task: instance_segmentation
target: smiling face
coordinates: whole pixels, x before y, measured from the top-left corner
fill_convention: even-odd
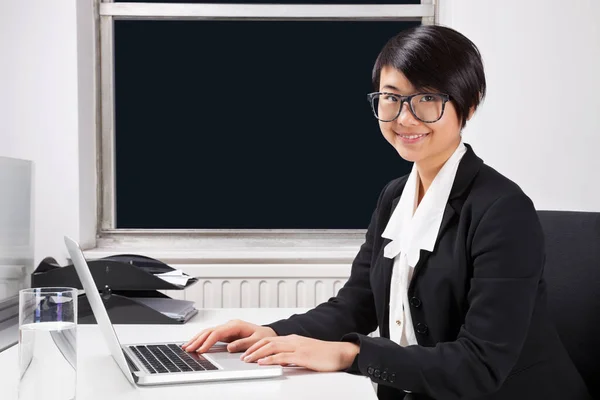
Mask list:
[[[408,103],[404,103],[400,114],[396,119],[390,122],[379,121],[380,128],[385,138],[396,150],[403,159],[423,165],[441,165],[450,157],[460,142],[461,122],[453,105],[451,101],[445,103],[445,108],[442,116],[438,121],[431,123],[424,123],[414,117],[409,108]],[[417,90],[400,71],[387,65],[381,69],[379,91],[397,94],[405,96],[421,92],[421,90]]]

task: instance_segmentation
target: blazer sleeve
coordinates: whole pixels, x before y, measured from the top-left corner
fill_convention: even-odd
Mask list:
[[[485,212],[473,234],[471,255],[473,264],[473,273],[468,294],[469,307],[464,322],[455,341],[438,343],[435,347],[410,346],[402,347],[386,338],[373,338],[357,333],[348,334],[341,340],[357,342],[360,346],[360,352],[347,372],[359,372],[372,378],[376,383],[445,400],[475,398],[497,391],[506,379],[518,359],[528,331],[544,262],[544,244],[543,235],[536,212],[529,198],[522,193],[499,198]],[[381,379],[385,370],[385,379]]]
[[[279,336],[293,334],[328,341],[339,341],[345,333],[356,332],[363,334],[368,334],[376,330],[377,324],[373,294],[370,285],[370,268],[372,257],[374,237],[376,229],[377,217],[381,206],[383,195],[393,181],[385,186],[380,195],[366,234],[365,241],[361,246],[352,264],[350,277],[346,283],[339,291],[337,295],[313,309],[303,314],[296,314],[286,319],[265,325],[272,328]]]

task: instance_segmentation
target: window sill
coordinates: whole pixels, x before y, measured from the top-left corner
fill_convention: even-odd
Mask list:
[[[288,232],[234,232],[162,231],[128,231],[121,230],[102,234],[97,240],[96,247],[84,251],[86,258],[95,259],[117,254],[137,254],[158,259],[169,264],[351,264],[364,240],[364,231],[298,233]]]

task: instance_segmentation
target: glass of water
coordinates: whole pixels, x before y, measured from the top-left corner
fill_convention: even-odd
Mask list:
[[[20,371],[19,392],[19,400],[38,400],[42,398],[57,400],[71,400],[76,398],[76,369],[77,353],[76,349],[77,315],[77,289],[71,288],[58,288],[37,288],[21,290],[19,294],[19,362]]]

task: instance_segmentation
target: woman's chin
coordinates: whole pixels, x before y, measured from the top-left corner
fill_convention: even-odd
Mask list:
[[[429,134],[415,142],[405,140],[396,135],[391,142],[398,153],[403,159],[409,162],[417,162],[424,157],[427,149],[427,143],[431,134]]]
[[[394,146],[398,153],[405,161],[412,162],[416,162],[423,158],[423,152],[416,149],[411,149],[404,146],[400,144],[396,144],[398,145]]]

